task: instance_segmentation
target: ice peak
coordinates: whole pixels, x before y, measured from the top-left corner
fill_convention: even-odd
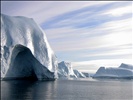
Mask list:
[[[133,65],[123,63],[118,67],[121,68],[129,69],[133,70]]]

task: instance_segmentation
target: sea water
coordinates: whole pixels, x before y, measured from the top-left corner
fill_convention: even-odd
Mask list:
[[[112,79],[106,80],[103,79],[99,80],[89,78],[89,79],[65,80],[47,81],[41,81],[15,80],[5,81],[1,81],[1,100],[133,100],[133,80],[110,80]]]

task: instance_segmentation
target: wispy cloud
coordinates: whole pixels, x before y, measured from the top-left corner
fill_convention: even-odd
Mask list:
[[[130,16],[131,18],[131,11],[127,11],[126,13],[128,14],[128,13],[130,14],[125,16],[125,14],[123,11],[124,15],[120,17],[116,16],[109,16],[110,13],[106,13],[108,12],[112,12],[112,13],[115,11],[110,11],[111,8],[115,9],[112,7],[117,7],[117,9],[119,9],[118,7],[125,6],[127,6],[120,9],[127,8],[129,8],[126,10],[131,10],[130,8],[132,7],[126,5],[129,5],[129,2],[124,3],[120,2],[119,4],[117,3],[110,3],[102,5],[104,4],[100,3],[102,4],[98,4],[94,5],[81,8],[82,9],[75,10],[68,12],[62,14],[57,16],[53,17],[42,24],[42,27],[44,27],[44,29],[50,28],[67,27],[73,27],[77,28],[88,27],[86,28],[92,27],[103,24],[104,23],[110,21],[119,19],[124,18],[126,18]],[[118,14],[120,13],[119,11]]]
[[[122,7],[124,6],[117,8],[116,8],[109,10],[106,12],[104,13],[107,14],[114,16],[122,16],[123,14],[127,14],[132,12],[132,6],[126,5],[128,6],[126,6]]]
[[[51,40],[53,41],[51,42],[50,42],[55,50],[56,51],[72,50],[79,49],[77,50],[86,49],[96,48],[96,49],[100,47],[105,47],[116,46],[124,44],[128,44],[128,43],[132,44],[132,28],[131,19],[124,19],[124,20],[108,22],[99,26],[95,28],[88,29],[86,28],[78,29],[64,28],[60,28],[56,29],[46,30],[47,35],[50,41]]]

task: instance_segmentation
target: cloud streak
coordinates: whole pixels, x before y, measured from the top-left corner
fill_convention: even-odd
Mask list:
[[[125,6],[126,6],[127,7],[123,7],[123,9],[128,7],[129,9],[127,10],[130,10],[130,6],[127,6],[125,5],[129,4],[128,2],[126,3],[119,3],[119,5],[116,3],[111,3],[102,5],[98,4],[86,7],[76,10],[65,13],[62,14],[54,17],[48,20],[42,24],[42,27],[44,27],[44,29],[50,28],[67,27],[74,27],[78,28],[87,27],[92,27],[103,24],[104,23],[109,21],[116,20],[118,19],[118,16],[114,17],[115,16],[108,16],[111,12],[114,12],[112,11],[107,11],[110,10],[112,8],[112,4],[114,7]],[[125,17],[128,17],[132,15],[130,14],[131,15],[124,16],[119,18],[119,19]],[[126,13],[131,13],[131,11],[127,11]],[[118,8],[117,8],[118,10],[120,9]],[[121,7],[120,11],[122,9]],[[110,12],[110,13],[106,13],[109,12]]]

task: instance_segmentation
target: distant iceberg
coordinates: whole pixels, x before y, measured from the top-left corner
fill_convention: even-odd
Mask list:
[[[133,70],[133,65],[126,64],[122,63],[119,67],[119,68],[123,68],[131,70]]]
[[[118,68],[113,68],[109,67],[111,68],[100,67],[96,73],[97,74],[94,74],[93,78],[130,78],[128,79],[133,78],[133,66],[131,65],[122,63]]]
[[[90,77],[90,74],[87,72],[82,72],[82,74],[86,77]]]
[[[73,69],[74,73],[77,77],[78,78],[86,78],[88,76],[86,76],[81,72],[75,69],[74,70]]]
[[[77,70],[74,70],[71,63],[69,62],[68,62],[63,61],[59,63],[58,66],[58,77],[61,78],[68,78],[66,79],[71,78],[85,78],[85,77],[82,73]]]
[[[24,78],[30,77],[40,79],[53,79],[57,78],[57,70],[58,64],[57,59],[47,40],[46,36],[42,29],[35,23],[33,19],[19,16],[14,17],[1,14],[1,79]]]

